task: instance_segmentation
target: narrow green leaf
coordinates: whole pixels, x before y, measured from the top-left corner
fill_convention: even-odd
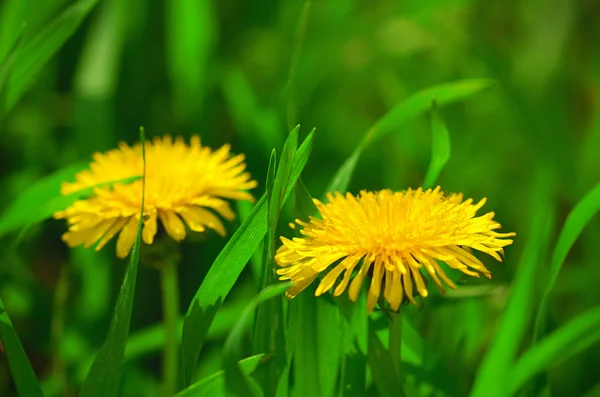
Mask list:
[[[286,372],[287,357],[285,335],[285,328],[282,303],[280,299],[274,299],[266,302],[258,308],[255,322],[253,344],[253,354],[264,353],[275,355],[274,359],[269,361],[257,371],[256,378],[264,391],[268,395],[276,395],[280,379],[287,379]],[[264,261],[261,289],[272,284],[276,279],[274,258],[275,250],[275,234],[287,185],[293,164],[293,159],[297,149],[299,125],[290,134],[284,145],[279,165],[271,189],[267,190],[268,204],[268,225],[263,247],[264,251]],[[282,387],[286,388],[287,382],[283,382]],[[268,178],[267,187],[271,183]],[[288,394],[286,389],[284,394]]]
[[[291,283],[281,283],[268,286],[252,299],[245,308],[236,324],[231,331],[225,342],[223,350],[223,363],[225,371],[225,387],[232,395],[241,396],[259,396],[263,394],[257,384],[254,384],[250,378],[244,374],[237,362],[242,352],[244,334],[259,304],[281,294],[290,287]]]
[[[85,18],[95,6],[98,0],[79,0],[71,5],[57,17],[28,43],[19,50],[7,84],[6,100],[4,112],[10,110],[28,89],[45,65],[53,56],[77,30]]]
[[[379,392],[379,395],[385,397],[399,397],[403,395],[402,390],[402,383],[395,370],[390,353],[384,346],[374,330],[370,329],[368,334],[369,348],[367,359],[374,382]]]
[[[541,372],[570,358],[600,341],[600,307],[595,307],[580,315],[558,329],[523,354],[513,367],[509,378],[509,395],[514,394],[536,374]]]
[[[129,333],[130,324],[133,307],[135,289],[139,258],[139,249],[141,241],[141,234],[143,222],[145,186],[145,179],[143,179],[142,190],[142,200],[139,217],[137,233],[130,260],[119,294],[107,337],[101,350],[96,357],[82,387],[80,397],[109,397],[118,395],[121,373],[121,367],[124,359],[126,344]],[[140,139],[142,150],[142,156],[144,167],[143,178],[146,174],[145,143],[145,136],[144,129],[140,127]]]
[[[433,100],[441,106],[464,100],[493,86],[496,82],[486,79],[468,79],[434,86],[418,92],[398,104],[374,124],[361,141],[351,156],[347,159],[336,173],[328,186],[327,191],[332,192],[337,191],[342,192],[346,191],[359,158],[363,150],[376,141],[382,138],[389,133],[396,130],[407,121],[423,113],[429,109]]]
[[[0,339],[4,348],[15,385],[20,396],[30,396],[35,397],[44,395],[39,382],[33,370],[22,345],[5,309],[4,304],[0,298]]]
[[[549,299],[563,264],[570,250],[575,242],[579,237],[585,227],[600,209],[600,181],[580,200],[568,216],[561,231],[552,256],[548,280],[545,284],[546,286],[541,299],[535,322],[534,335],[534,341],[538,341],[544,336],[546,325],[546,320],[548,309]]]
[[[234,234],[211,266],[204,280],[197,291],[189,307],[185,317],[182,335],[182,367],[180,384],[186,387],[190,384],[205,337],[213,318],[222,302],[227,295],[267,231],[268,216],[267,199],[266,193],[258,202],[247,219]],[[307,162],[311,149],[314,129],[304,141],[296,153],[283,201],[287,199]]]
[[[196,382],[187,388],[178,393],[175,397],[212,397],[227,396],[224,392],[225,380],[225,371],[221,370],[211,375]],[[243,374],[247,376],[254,372],[265,356],[263,353],[258,355],[252,356],[239,361],[238,364]]]
[[[480,367],[471,393],[472,397],[498,397],[506,395],[506,385],[509,380],[510,372],[528,326],[534,304],[535,290],[538,274],[538,266],[551,236],[553,221],[553,212],[548,202],[547,195],[541,194],[547,190],[543,185],[537,190],[538,194],[533,202],[536,209],[527,243],[519,264],[504,313],[500,321],[493,341]]]
[[[440,113],[435,100],[432,101],[431,116],[432,147],[431,156],[431,160],[424,180],[423,187],[424,189],[433,188],[442,170],[450,158],[451,148],[449,133]]]

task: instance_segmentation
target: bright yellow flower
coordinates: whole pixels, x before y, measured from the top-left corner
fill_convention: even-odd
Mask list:
[[[345,273],[334,291],[335,296],[340,296],[349,284],[349,298],[356,302],[362,283],[368,274],[372,278],[367,298],[367,310],[371,312],[380,296],[382,288],[384,297],[394,311],[398,310],[405,296],[416,305],[413,293],[413,283],[420,296],[426,297],[428,293],[420,268],[424,268],[440,289],[444,291],[440,278],[451,288],[456,288],[437,261],[445,262],[449,266],[471,276],[479,277],[478,271],[489,279],[491,275],[489,270],[471,253],[470,248],[486,253],[500,261],[504,246],[511,244],[513,240],[503,239],[516,234],[494,232],[501,225],[493,220],[494,212],[476,217],[476,212],[485,204],[486,198],[474,205],[471,199],[462,202],[462,194],[453,194],[446,196],[438,187],[434,190],[411,189],[401,192],[386,190],[375,192],[362,191],[357,197],[347,193],[345,197],[338,193],[327,195],[329,203],[324,204],[314,199],[322,219],[311,217],[309,223],[295,221],[304,228],[299,232],[305,237],[289,239],[281,237],[283,244],[278,250],[275,257],[276,261],[282,268],[277,270],[281,280],[291,280],[295,285],[286,293],[291,299],[310,285],[319,274],[335,264],[322,279],[316,290],[316,296],[322,295],[333,287],[340,275]],[[359,266],[358,272],[352,277],[354,270]]]
[[[230,145],[225,145],[215,151],[201,145],[199,137],[192,137],[189,147],[180,136],[174,140],[169,136],[146,142],[146,185],[142,239],[147,244],[151,244],[156,236],[159,218],[167,233],[176,241],[182,241],[186,235],[186,225],[194,232],[204,232],[207,227],[214,230],[221,235],[225,234],[224,226],[215,212],[229,221],[236,217],[225,199],[253,200],[252,195],[242,190],[254,188],[257,184],[245,170],[244,154],[233,156],[230,152]],[[122,258],[128,255],[134,243],[142,197],[142,180],[127,184],[116,183],[111,187],[94,188],[94,196],[76,202],[66,210],[57,212],[53,217],[67,219],[69,230],[63,236],[63,240],[71,247],[82,245],[88,247],[97,242],[96,251],[100,249],[120,231],[117,243],[117,255]],[[121,142],[119,147],[102,154],[95,153],[89,169],[76,174],[74,183],[64,183],[61,190],[62,194],[69,194],[85,188],[108,182],[143,175],[143,165],[141,143],[131,147]]]

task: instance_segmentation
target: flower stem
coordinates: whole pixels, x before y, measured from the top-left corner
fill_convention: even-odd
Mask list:
[[[166,259],[160,273],[163,304],[163,322],[165,333],[165,341],[163,353],[163,382],[164,396],[171,397],[176,393],[178,364],[178,351],[179,347],[177,335],[177,322],[179,314],[179,288],[175,261]]]
[[[389,312],[390,319],[389,324],[389,350],[392,361],[393,366],[397,376],[402,378],[401,346],[401,315],[400,311],[396,312]]]

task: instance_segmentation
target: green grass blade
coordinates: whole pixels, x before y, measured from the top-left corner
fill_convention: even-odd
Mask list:
[[[20,238],[29,227],[36,223],[43,221],[52,217],[55,212],[63,210],[71,205],[76,201],[90,196],[94,194],[94,189],[100,187],[110,187],[116,183],[123,184],[128,184],[140,179],[140,176],[131,177],[99,184],[63,196],[60,192],[59,184],[64,180],[62,176],[73,175],[75,170],[80,170],[79,166],[74,167],[68,167],[40,181],[25,192],[4,212],[0,218],[0,236],[16,229],[21,229],[21,233]]]
[[[186,0],[172,0],[167,2],[165,15],[167,55],[167,68],[175,96],[176,110],[183,111],[185,115],[200,104],[207,85],[207,71],[210,59],[215,42],[217,29],[212,2],[208,1]]]
[[[431,114],[431,121],[432,143],[431,160],[424,180],[423,187],[425,189],[435,187],[436,182],[444,167],[450,158],[451,148],[449,133],[440,113],[435,100],[432,103]]]
[[[9,56],[23,30],[25,19],[26,10],[30,5],[30,1],[26,0],[5,0],[0,5],[0,64],[2,64]]]
[[[175,397],[210,397],[227,396],[224,391],[225,381],[225,371],[221,370],[211,375],[196,382],[187,388],[178,393]],[[263,353],[258,355],[252,356],[239,361],[238,365],[245,376],[252,374],[259,365],[265,356]]]
[[[258,202],[247,219],[234,234],[214,262],[191,302],[185,317],[182,335],[182,367],[180,384],[186,387],[190,384],[203,343],[213,318],[223,300],[229,292],[258,245],[267,232],[268,214],[266,193]],[[304,141],[295,154],[291,171],[285,194],[284,201],[287,199],[307,162],[310,153],[314,133],[312,131]]]
[[[253,347],[253,354],[265,353],[274,355],[274,359],[270,360],[258,370],[255,376],[261,387],[267,395],[276,395],[281,380],[281,387],[285,388],[284,394],[288,396],[287,387],[287,360],[285,326],[283,314],[283,308],[281,299],[273,299],[266,302],[258,308],[254,330]],[[264,251],[263,272],[261,289],[274,283],[276,279],[274,258],[275,250],[275,237],[277,225],[284,200],[285,191],[288,183],[295,153],[297,149],[299,125],[290,134],[284,145],[279,165],[271,189],[267,190],[268,204],[268,225],[263,247]],[[268,178],[267,187],[271,183]]]
[[[551,262],[549,274],[549,278],[541,299],[535,322],[534,337],[534,341],[538,341],[544,336],[546,324],[545,325],[548,309],[549,299],[563,264],[570,250],[575,242],[579,237],[585,227],[600,209],[600,181],[580,200],[568,216],[559,236],[558,241],[554,250]]]
[[[7,84],[6,99],[4,112],[9,111],[28,89],[44,66],[51,58],[77,30],[83,21],[99,0],[79,0],[71,5],[57,17],[18,52]]]
[[[61,184],[66,180],[71,180],[76,173],[88,166],[87,162],[68,166],[57,171],[33,184],[26,190],[10,205],[3,211],[0,217],[0,237],[10,232],[23,227],[32,221],[31,213],[33,209],[37,209],[41,203],[46,203],[56,198],[61,196],[60,189]]]
[[[44,395],[39,382],[33,370],[22,345],[6,311],[4,304],[0,297],[0,339],[4,348],[15,385],[20,396],[30,396],[35,397]]]
[[[512,374],[509,378],[509,394],[514,394],[524,385],[537,374],[552,366],[564,361],[586,349],[600,341],[600,307],[596,307],[578,316],[549,335],[522,355],[512,370]]]
[[[496,82],[486,79],[470,79],[452,82],[431,87],[418,92],[398,104],[374,124],[364,137],[351,156],[347,159],[336,173],[327,188],[328,192],[338,191],[345,192],[362,151],[371,144],[393,131],[397,130],[403,124],[409,120],[427,111],[434,99],[438,105],[442,106],[466,99],[493,86]]]
[[[129,264],[121,288],[107,337],[101,350],[96,357],[82,387],[80,397],[109,397],[118,395],[121,373],[121,367],[124,359],[132,312],[139,259],[139,251],[143,221],[145,186],[144,180],[142,190],[142,202],[140,210],[136,240],[133,247]],[[146,169],[145,150],[145,136],[143,128],[140,128],[140,138],[144,168],[143,176],[145,176]]]
[[[528,326],[534,306],[535,290],[537,281],[539,264],[547,246],[551,235],[553,222],[552,217],[553,213],[547,199],[543,193],[546,189],[540,185],[537,197],[533,202],[537,208],[532,223],[531,231],[519,264],[519,269],[515,272],[516,278],[512,285],[507,304],[490,347],[479,368],[474,385],[471,392],[471,397],[498,397],[506,395],[506,385],[509,380],[510,372]]]
[[[223,361],[225,372],[225,387],[232,395],[241,396],[258,396],[262,395],[260,388],[247,376],[242,371],[237,362],[240,355],[242,355],[243,337],[258,305],[281,294],[290,287],[291,283],[281,283],[268,286],[252,299],[245,308],[236,324],[231,331],[225,342],[223,350]]]
[[[403,395],[402,391],[403,387],[401,380],[397,375],[389,352],[384,346],[374,330],[370,329],[368,338],[369,342],[367,359],[374,382],[379,392],[379,395],[385,397],[399,397]]]

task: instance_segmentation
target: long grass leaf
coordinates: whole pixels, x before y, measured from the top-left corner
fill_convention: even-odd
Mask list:
[[[338,191],[342,193],[346,191],[359,158],[363,150],[392,131],[396,131],[400,126],[409,120],[427,111],[430,107],[433,100],[441,106],[464,100],[493,86],[496,82],[486,79],[468,79],[434,86],[418,92],[396,105],[385,115],[376,122],[366,134],[353,153],[343,164],[333,177],[327,188],[328,192]]]
[[[106,340],[101,350],[96,357],[82,387],[80,397],[109,397],[118,395],[121,373],[121,367],[124,360],[126,344],[129,333],[130,324],[133,307],[135,289],[139,258],[139,249],[141,241],[141,234],[143,222],[145,186],[145,179],[142,181],[142,197],[136,239],[131,254],[129,265],[125,274]],[[142,150],[142,157],[144,166],[143,177],[146,173],[145,146],[145,136],[143,128],[140,128],[140,138]]]
[[[600,181],[580,200],[568,216],[559,236],[558,241],[553,252],[549,273],[549,279],[545,284],[546,286],[541,299],[535,322],[534,337],[534,341],[538,341],[544,336],[546,325],[546,320],[548,309],[549,299],[563,264],[570,250],[575,242],[579,237],[585,227],[600,209]]]
[[[186,386],[190,384],[206,334],[215,315],[222,302],[229,292],[258,245],[267,232],[268,215],[267,198],[264,194],[256,205],[247,219],[234,234],[214,262],[191,302],[185,317],[182,335],[182,368],[180,385]],[[312,145],[313,133],[312,131],[300,146],[294,157],[292,168],[283,201],[287,199],[307,162]]]
[[[291,283],[282,283],[268,286],[252,299],[245,308],[236,324],[231,331],[225,342],[223,350],[223,361],[225,372],[225,387],[232,395],[241,396],[258,396],[262,395],[260,388],[246,375],[243,372],[237,362],[242,353],[243,339],[245,331],[249,324],[253,316],[255,309],[262,303],[281,294],[290,287]]]
[[[39,382],[33,370],[22,345],[5,309],[4,304],[0,298],[0,339],[4,348],[8,360],[8,364],[19,395],[36,397],[44,395]]]
[[[541,372],[570,358],[600,341],[600,307],[596,307],[578,316],[546,337],[523,354],[513,367],[509,379],[509,395],[516,393],[522,386],[536,374]]]
[[[225,371],[221,370],[196,382],[187,388],[178,393],[175,397],[213,397],[226,396],[224,391],[225,379]],[[239,361],[238,365],[244,375],[247,376],[253,373],[266,355],[260,354],[258,355],[252,356]]]
[[[265,353],[274,355],[274,359],[270,360],[258,370],[255,377],[267,395],[275,395],[281,382],[282,392],[287,396],[287,359],[285,325],[283,315],[283,308],[281,299],[273,299],[266,302],[258,308],[255,322],[253,344],[253,354]],[[286,189],[293,164],[293,159],[297,148],[299,125],[290,134],[284,145],[271,190],[267,192],[268,202],[268,225],[263,247],[264,251],[264,263],[261,289],[273,283],[276,278],[274,258],[275,250],[275,235]]]
[[[535,290],[538,274],[538,267],[551,235],[553,222],[552,211],[547,198],[542,193],[546,191],[544,186],[536,190],[539,194],[532,201],[537,208],[535,212],[528,240],[520,261],[515,280],[512,285],[507,304],[490,347],[480,367],[470,397],[500,397],[506,395],[506,385],[509,379],[510,372],[529,323],[534,305]]]
[[[71,5],[66,9],[28,43],[19,50],[16,56],[15,63],[7,83],[6,99],[4,111],[9,111],[28,89],[45,65],[77,30],[88,14],[92,11],[98,0],[79,0]]]
[[[433,188],[444,167],[450,158],[451,148],[449,133],[440,113],[435,100],[432,102],[431,115],[431,125],[432,141],[431,160],[424,180],[423,187],[424,189]]]

